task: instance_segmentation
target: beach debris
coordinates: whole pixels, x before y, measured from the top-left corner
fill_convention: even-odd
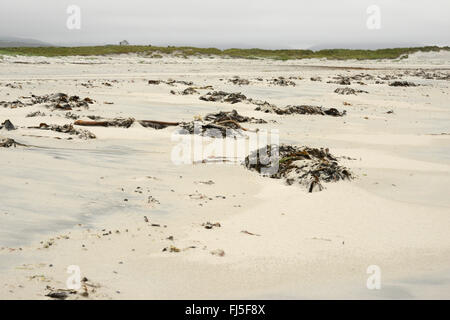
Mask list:
[[[189,87],[185,89],[184,90],[179,92],[174,92],[176,91],[172,90],[169,92],[174,95],[178,94],[181,95],[186,95],[201,94],[193,87]]]
[[[77,291],[76,290],[66,289],[52,289],[49,287],[47,287],[50,292],[46,294],[46,296],[55,299],[64,300],[68,298],[70,296],[68,295],[73,295],[77,293]]]
[[[159,205],[160,203],[161,202],[152,196],[148,196],[147,201],[147,203],[151,204],[155,204]]]
[[[245,158],[245,165],[248,169],[256,171],[271,178],[280,179],[284,178],[288,186],[296,183],[306,188],[310,192],[320,191],[323,190],[322,182],[334,182],[342,180],[350,180],[353,176],[349,169],[339,164],[337,158],[329,153],[329,149],[304,147],[288,145],[267,145],[266,148],[262,148],[253,152]]]
[[[50,291],[46,294],[46,296],[51,298],[60,300],[64,300],[68,298],[72,295],[74,295],[78,294],[83,297],[87,298],[88,297],[90,293],[95,293],[96,291],[100,286],[99,284],[92,283],[88,278],[84,277],[81,280],[81,291],[76,290],[72,289],[57,289],[50,287],[52,286],[48,286],[47,285],[46,290]]]
[[[403,73],[406,75],[409,75],[422,78],[425,79],[432,80],[450,80],[450,73],[445,73],[440,71],[434,72],[427,72],[421,69],[414,71],[407,70]]]
[[[280,108],[273,105],[267,104],[268,105],[260,106],[256,107],[255,110],[260,111],[267,113],[274,113],[279,115],[294,114],[319,115],[342,116],[346,114],[345,110],[341,112],[334,108],[324,108],[319,106],[301,105],[295,106],[289,105],[283,108]]]
[[[180,123],[180,134],[198,134],[206,136],[214,137],[214,138],[230,136],[242,136],[244,131],[250,131],[247,129],[242,127],[239,123],[266,123],[264,120],[240,115],[235,109],[229,112],[220,112],[207,114],[202,121],[193,121]]]
[[[65,113],[64,117],[68,119],[76,120],[79,119],[80,116],[71,112],[66,112],[68,113]]]
[[[360,74],[352,75],[338,75],[332,78],[335,81],[327,81],[327,83],[333,83],[341,85],[351,85],[351,80],[353,80],[357,82],[355,83],[362,85],[367,85],[361,80],[373,80],[376,78],[375,77],[369,74],[361,73]]]
[[[56,93],[52,94],[44,95],[40,96],[32,95],[31,100],[32,104],[45,104],[46,107],[52,110],[68,110],[66,111],[72,110],[76,108],[82,108],[89,109],[89,104],[93,104],[95,101],[88,97],[82,99],[78,96],[74,95],[75,96],[70,96],[64,93]]]
[[[95,139],[96,137],[93,133],[87,130],[81,129],[75,129],[72,124],[60,125],[54,125],[56,124],[49,125],[45,123],[41,123],[38,127],[27,127],[33,129],[49,130],[57,132],[66,133],[70,135],[75,135],[79,137],[81,139]]]
[[[240,232],[248,235],[257,236],[262,236],[259,234],[253,233],[246,230],[244,230]]]
[[[125,118],[103,119],[102,117],[94,116],[87,117],[93,120],[92,121],[82,120],[78,120],[74,122],[74,125],[81,126],[92,126],[113,127],[117,127],[130,128],[133,123],[137,122],[144,127],[151,127],[155,129],[163,129],[169,126],[177,126],[181,123],[177,122],[169,122],[153,120],[136,120],[133,118]]]
[[[162,251],[165,252],[172,252],[179,253],[181,250],[178,248],[172,245],[171,246],[163,248]]]
[[[266,101],[259,100],[255,100],[251,98],[249,98],[244,95],[240,93],[230,93],[222,91],[214,91],[206,93],[208,94],[199,97],[200,100],[214,102],[227,102],[233,104],[240,102],[251,104],[255,105],[262,108],[266,107],[271,108],[276,108],[276,106]]]
[[[311,77],[310,80],[313,81],[322,81],[321,77],[317,76],[315,77]]]
[[[208,198],[207,197],[206,195],[202,194],[197,191],[195,193],[191,194],[188,195],[190,199],[196,200],[200,200]]]
[[[368,93],[368,92],[364,90],[355,89],[348,87],[344,87],[346,88],[338,88],[333,92],[343,95],[351,95],[349,94],[357,95],[359,93]]]
[[[291,86],[295,87],[296,85],[297,84],[293,81],[285,78],[281,76],[280,77],[267,80],[269,84],[279,86]]]
[[[327,81],[327,83],[333,83],[341,85],[351,85],[351,82],[349,77],[339,76],[335,77],[334,76],[335,81]]]
[[[406,81],[396,81],[389,83],[389,86],[396,87],[413,87],[418,86],[415,83]]]
[[[111,120],[97,121],[92,121],[78,120],[74,122],[74,125],[81,126],[93,126],[114,127],[121,127],[128,128],[135,122],[135,118],[116,118]]]
[[[366,73],[360,73],[355,75],[349,76],[348,77],[348,78],[354,80],[358,81],[365,80],[374,80],[375,78],[374,76]]]
[[[15,82],[13,83],[8,83],[4,86],[7,87],[8,87],[12,89],[22,89],[22,85],[19,83]]]
[[[32,117],[42,116],[46,116],[46,114],[40,111],[34,111],[36,112],[32,112],[26,115],[27,118]]]
[[[0,136],[0,147],[6,148],[15,147],[18,145],[21,146],[26,146],[26,145],[19,143],[14,140],[10,138],[1,138]]]
[[[223,124],[227,122],[233,122],[244,123],[242,122],[255,123],[260,124],[267,123],[265,120],[261,119],[257,119],[253,117],[249,117],[241,115],[235,110],[233,109],[232,111],[228,112],[221,111],[216,113],[210,113],[206,115],[203,119],[206,121],[210,121],[216,124]]]
[[[218,249],[210,251],[211,254],[214,255],[221,257],[224,257],[225,255],[225,251],[221,249]]]
[[[215,184],[214,181],[210,180],[206,181],[199,181],[194,183],[199,184],[211,185]]]
[[[138,120],[139,124],[140,124],[144,127],[150,127],[159,130],[159,129],[163,129],[169,126],[176,126],[180,125],[180,122],[168,122],[164,121],[148,120]]]
[[[241,78],[238,76],[234,76],[234,77],[228,80],[228,82],[232,83],[236,85],[242,86],[243,85],[249,85],[250,83],[250,81],[246,79]]]
[[[227,102],[233,104],[240,102],[246,101],[247,97],[244,95],[240,93],[229,93],[222,91],[211,91],[204,95],[199,97],[200,100],[214,102]]]
[[[213,229],[215,227],[221,227],[221,224],[218,222],[214,223],[208,222],[204,223],[201,225],[206,229]]]
[[[176,84],[180,84],[188,86],[192,86],[194,82],[190,81],[178,80],[169,79],[165,81],[163,80],[150,80],[149,79],[148,84],[154,85],[158,85],[162,83],[172,86],[173,86]]]
[[[394,75],[388,74],[386,75],[380,75],[379,74],[378,79],[386,81],[391,80],[396,80],[400,77],[402,77],[402,75]]]
[[[11,102],[5,101],[0,101],[0,106],[5,107],[3,108],[8,108],[12,109],[25,107],[30,105],[32,104],[27,104],[19,100],[14,100],[16,101],[9,101]]]
[[[213,87],[210,85],[206,85],[208,86],[196,87],[191,86],[181,91],[176,92],[175,90],[171,90],[170,93],[174,95],[189,95],[200,94],[200,92],[196,90],[213,90]]]
[[[0,125],[0,129],[4,129],[8,131],[16,130],[16,128],[8,118],[7,120],[6,120]]]

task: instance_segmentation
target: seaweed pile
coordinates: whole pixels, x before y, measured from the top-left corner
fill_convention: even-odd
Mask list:
[[[74,135],[78,136],[78,138],[83,139],[95,139],[96,137],[93,133],[87,130],[74,128],[72,124],[60,125],[49,125],[45,123],[41,123],[38,127],[30,127],[28,128],[34,129],[47,130]]]
[[[349,169],[339,164],[337,158],[329,153],[329,149],[304,147],[288,145],[268,145],[265,147],[253,152],[245,158],[245,165],[249,170],[254,170],[271,178],[278,179],[284,179],[288,185],[298,184],[306,189],[310,192],[322,191],[324,188],[322,183],[335,182],[342,180],[349,180],[353,178],[352,174]]]
[[[345,95],[351,95],[349,94],[357,95],[359,93],[368,93],[368,92],[364,90],[355,89],[348,87],[344,87],[346,88],[337,88],[334,92],[338,94]]]
[[[351,85],[351,82],[349,77],[339,76],[335,77],[333,77],[334,81],[327,81],[327,83],[332,83],[342,85]]]
[[[30,117],[45,116],[46,114],[40,111],[37,111],[29,113],[25,116],[28,118]]]
[[[339,116],[343,116],[347,113],[345,110],[341,112],[334,108],[324,108],[319,106],[301,105],[295,106],[289,105],[283,108],[280,108],[270,104],[263,104],[265,105],[260,105],[255,108],[255,110],[260,111],[267,113],[275,113],[279,115],[301,114],[305,115],[320,115]]]
[[[0,106],[5,107],[3,108],[8,108],[12,109],[25,107],[30,105],[32,104],[26,104],[19,100],[14,100],[16,101],[0,101]]]
[[[231,110],[233,111],[227,112],[221,111],[217,113],[213,113],[207,114],[204,118],[204,120],[212,122],[218,124],[222,124],[228,122],[236,122],[241,123],[245,122],[252,123],[256,123],[260,124],[263,123],[267,123],[265,120],[261,119],[257,119],[253,117],[249,117],[240,115],[236,110]]]
[[[400,74],[398,75],[382,75],[384,76],[379,75],[378,78],[378,79],[386,81],[391,80],[397,80],[398,78],[404,76]]]
[[[193,87],[189,87],[179,92],[172,90],[169,92],[174,95],[178,94],[181,95],[189,95],[198,94],[200,93],[196,90],[197,89]]]
[[[415,83],[406,81],[393,81],[395,82],[389,83],[389,86],[396,87],[413,87],[418,86]]]
[[[14,140],[9,138],[0,138],[0,147],[6,148],[15,147],[18,145],[25,146],[25,145],[18,143]]]
[[[207,114],[202,121],[181,122],[179,126],[182,130],[179,133],[186,134],[198,134],[206,136],[218,138],[218,137],[235,136],[242,136],[244,131],[248,131],[248,129],[242,127],[239,123],[256,123],[261,124],[267,122],[262,119],[258,119],[251,117],[241,116],[235,109],[230,112],[220,112]]]
[[[340,75],[333,77],[334,81],[329,81],[326,83],[333,83],[341,85],[351,85],[351,80],[356,81],[356,83],[362,85],[367,85],[361,80],[373,80],[376,78],[375,77],[369,74],[362,73],[358,74],[349,76]]]
[[[297,84],[293,81],[285,78],[281,76],[277,78],[275,78],[268,80],[269,84],[280,86],[291,86],[295,87],[296,85]]]
[[[72,110],[76,108],[82,108],[89,109],[89,104],[93,104],[95,102],[91,98],[87,97],[82,100],[79,96],[73,95],[75,96],[70,96],[64,93],[55,93],[57,94],[52,94],[40,96],[32,95],[31,100],[32,104],[45,104],[46,107],[52,110],[68,110],[66,111]]]
[[[246,96],[240,93],[229,93],[222,91],[213,91],[199,97],[200,100],[212,102],[227,102],[233,104],[240,102],[244,102],[248,100]]]
[[[425,72],[424,70],[410,71],[406,70],[408,71],[404,71],[405,75],[409,75],[422,78],[424,79],[433,80],[450,80],[450,73],[446,73],[439,71],[431,73],[432,72]]]
[[[148,84],[154,85],[158,85],[162,83],[166,84],[170,86],[175,86],[175,84],[180,84],[190,86],[194,85],[192,81],[177,80],[171,79],[169,79],[165,81],[163,80],[150,80],[149,79]]]
[[[236,76],[228,80],[228,82],[233,83],[233,84],[241,86],[242,85],[249,85],[250,83],[250,81],[246,79],[241,78],[238,76]]]

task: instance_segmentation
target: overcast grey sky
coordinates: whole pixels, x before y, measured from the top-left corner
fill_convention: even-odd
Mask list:
[[[121,0],[0,0],[0,36],[10,36],[32,38],[56,44],[98,44],[117,43],[121,40],[126,39],[133,44],[210,46],[221,47],[305,48],[315,45],[337,45],[362,44],[399,46],[412,44],[423,45],[450,45],[450,0],[444,0],[315,0],[311,1],[291,0]],[[69,30],[66,26],[67,15],[66,10],[69,5],[78,5],[81,9],[81,30]],[[381,29],[375,30],[367,29],[366,22],[369,16],[365,10],[371,5],[378,5],[381,11]]]

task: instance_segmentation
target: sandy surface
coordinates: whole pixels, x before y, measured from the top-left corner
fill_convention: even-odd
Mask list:
[[[68,124],[74,121],[65,117],[65,111],[52,111],[40,105],[12,109],[0,107],[0,124],[8,118],[18,129],[12,131],[0,130],[0,137],[8,137],[28,146],[0,148],[0,299],[48,299],[49,288],[65,289],[69,265],[79,266],[82,277],[88,277],[88,297],[70,293],[69,299],[299,298],[450,298],[450,196],[450,114],[448,81],[405,75],[405,71],[450,72],[449,53],[418,54],[396,61],[273,61],[206,58],[184,59],[167,57],[154,59],[139,56],[42,58],[38,57],[3,57],[0,61],[0,101],[24,100],[23,96],[51,94],[59,92],[95,99],[89,110],[73,111],[85,119],[89,115],[170,121],[188,121],[211,112],[236,110],[241,114],[267,120],[267,124],[246,124],[247,129],[278,129],[281,143],[329,148],[356,175],[354,180],[327,184],[322,192],[308,193],[299,186],[288,186],[281,180],[263,177],[237,163],[175,165],[170,157],[177,142],[173,140],[174,127],[158,130],[134,124],[129,128],[82,127],[97,135],[95,140],[67,139],[67,134],[28,128],[41,124]],[[211,85],[216,90],[242,93],[251,98],[266,100],[279,106],[308,104],[347,110],[345,117],[311,115],[276,115],[255,111],[255,105],[199,101],[199,95],[172,95],[170,91],[182,91],[187,85],[148,85],[148,79],[193,81],[195,86]],[[360,73],[376,76],[396,75],[420,85],[416,87],[391,87],[388,80],[378,84],[372,79],[361,85],[353,81],[349,87],[369,91],[356,95],[340,95],[333,92],[342,85],[326,82],[338,75],[350,76]],[[366,288],[367,267],[375,264],[381,268],[381,291]],[[280,87],[265,81],[279,76],[294,77],[295,86]],[[235,75],[251,80],[250,84],[240,86],[227,82]],[[220,227],[204,229],[204,222],[220,223]],[[33,111],[43,111],[45,116],[25,117]],[[180,252],[162,251],[171,246],[178,248]],[[222,250],[225,256],[210,254]],[[319,76],[323,81],[310,81]],[[212,90],[199,90],[202,95]]]

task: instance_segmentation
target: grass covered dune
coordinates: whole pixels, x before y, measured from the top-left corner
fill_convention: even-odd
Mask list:
[[[371,50],[335,49],[327,49],[318,51],[289,49],[283,50],[247,49],[228,49],[222,50],[214,48],[179,47],[171,46],[166,47],[150,46],[128,46],[109,45],[105,46],[60,47],[22,47],[0,48],[0,54],[5,55],[16,55],[39,56],[51,57],[62,56],[87,56],[138,53],[156,58],[160,58],[162,54],[170,54],[179,57],[186,57],[198,55],[210,55],[237,58],[256,59],[261,58],[281,60],[319,58],[324,58],[332,60],[336,60],[355,59],[359,60],[368,59],[392,59],[405,58],[410,54],[420,51],[425,52],[445,50],[450,50],[449,46],[443,47],[433,46],[405,48],[395,48]]]

